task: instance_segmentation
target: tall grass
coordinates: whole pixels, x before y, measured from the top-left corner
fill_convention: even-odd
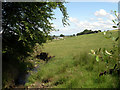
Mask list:
[[[118,87],[119,83],[118,82],[118,77],[114,77],[113,75],[109,75],[109,74],[99,77],[99,73],[104,71],[106,69],[105,65],[106,66],[104,62],[96,62],[95,57],[90,56],[88,53],[91,49],[96,49],[100,47],[105,47],[109,49],[112,45],[112,43],[111,41],[104,38],[101,32],[97,34],[83,35],[76,37],[67,38],[64,40],[62,40],[50,42],[44,45],[44,49],[42,50],[47,52],[51,55],[53,55],[56,57],[51,59],[50,60],[49,62],[44,64],[40,64],[40,68],[39,68],[37,73],[34,74],[34,72],[29,78],[29,82],[25,84],[28,86],[29,86],[33,85],[30,83],[38,83],[33,87],[42,87],[42,85],[43,83],[45,87],[60,88],[114,88]],[[118,32],[114,32],[115,37],[117,33]]]

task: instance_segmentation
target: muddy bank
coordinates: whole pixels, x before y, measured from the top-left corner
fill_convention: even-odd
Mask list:
[[[25,84],[28,82],[28,78],[29,78],[29,76],[31,75],[31,73],[37,72],[39,67],[40,68],[40,62],[48,63],[48,61],[52,58],[56,56],[49,56],[49,54],[45,52],[42,52],[40,53],[41,54],[36,56],[37,59],[39,59],[36,61],[36,60],[34,61],[34,60],[32,60],[32,63],[34,63],[34,68],[33,69],[30,69],[28,68],[28,71],[31,71],[27,73],[20,73],[20,74],[17,80],[15,81],[15,87],[14,88],[27,88],[27,87],[25,87]],[[40,69],[39,70],[40,70]]]

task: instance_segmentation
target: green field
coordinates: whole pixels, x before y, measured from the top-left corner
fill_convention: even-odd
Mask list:
[[[118,77],[109,74],[99,77],[99,73],[104,71],[106,70],[106,66],[104,62],[100,61],[101,62],[97,62],[94,57],[88,54],[89,53],[91,49],[96,50],[99,48],[106,48],[109,50],[112,46],[113,42],[109,39],[106,39],[103,34],[104,33],[98,33],[94,34],[90,34],[82,35],[75,37],[66,37],[65,40],[54,40],[50,42],[50,41],[44,44],[43,47],[42,51],[45,52],[49,53],[49,56],[55,56],[54,58],[50,59],[48,63],[43,62],[42,59],[39,63],[40,67],[38,68],[38,72],[32,72],[31,76],[28,79],[28,83],[27,81],[26,86],[33,87],[39,87],[44,88],[42,87],[55,88],[114,88],[119,87],[119,84]],[[117,37],[118,33],[117,31],[111,31],[113,34],[113,36]]]

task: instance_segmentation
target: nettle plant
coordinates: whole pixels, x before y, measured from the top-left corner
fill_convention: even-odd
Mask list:
[[[104,74],[108,74],[106,73],[113,74],[111,73],[115,72],[119,74],[120,70],[118,63],[119,65],[118,51],[118,47],[119,49],[118,44],[119,36],[114,37],[112,32],[108,31],[104,31],[103,34],[106,39],[111,39],[112,43],[113,41],[113,46],[109,49],[103,48],[99,48],[96,50],[91,50],[89,54],[95,57],[96,61],[98,62],[102,61],[105,62],[107,70],[103,72],[102,72],[98,75],[100,76]],[[119,18],[116,11],[114,11],[114,14],[117,18],[115,20],[111,20],[117,25],[115,26],[112,27],[114,28],[118,28],[120,24],[119,20],[118,22]]]

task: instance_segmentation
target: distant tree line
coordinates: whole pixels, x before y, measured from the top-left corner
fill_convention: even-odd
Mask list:
[[[55,35],[51,36],[49,34],[48,39],[49,40],[51,40],[58,37],[71,37],[80,35],[89,34],[101,32],[101,30],[96,30],[94,31],[85,29],[84,31],[76,34],[71,35],[67,35],[67,36],[63,34],[61,34],[58,36]]]
[[[101,30],[94,31],[85,29],[84,31],[76,34],[77,36],[80,35],[89,34],[101,32]]]

